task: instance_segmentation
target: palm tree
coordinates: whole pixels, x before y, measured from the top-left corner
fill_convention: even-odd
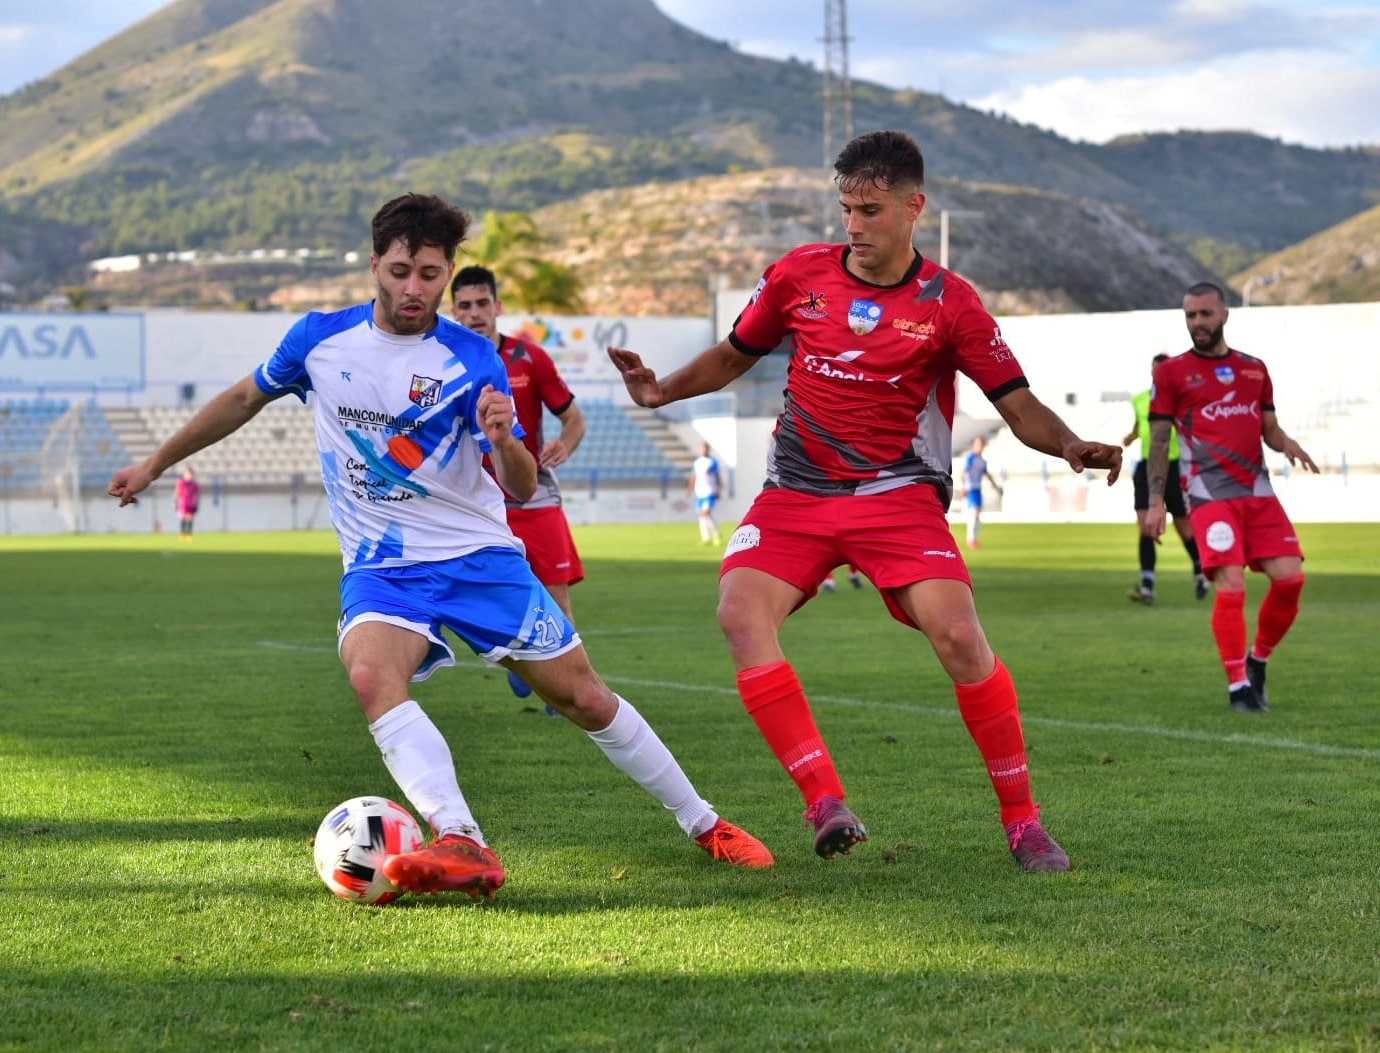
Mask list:
[[[509,305],[525,311],[547,310],[558,313],[578,314],[584,311],[583,282],[573,269],[542,258],[541,253],[545,241],[530,213],[490,211],[484,215],[478,237],[462,250],[473,263],[492,269],[499,282],[503,297]]]

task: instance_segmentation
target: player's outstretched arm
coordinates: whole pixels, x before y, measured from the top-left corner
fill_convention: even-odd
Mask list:
[[[1022,443],[1041,452],[1064,459],[1075,472],[1082,472],[1085,468],[1107,470],[1109,486],[1119,477],[1122,461],[1122,446],[1083,440],[1072,432],[1059,416],[1046,406],[1027,388],[1019,388],[996,400],[994,405],[1012,431]]]
[[[756,357],[740,352],[727,339],[700,353],[683,367],[659,381],[654,372],[645,366],[638,355],[625,349],[608,348],[609,357],[618,369],[634,402],[640,405],[652,408],[719,390],[747,372],[757,361]]]
[[[136,496],[171,467],[232,433],[253,417],[275,397],[263,393],[255,382],[253,375],[249,375],[212,399],[144,461],[116,472],[108,489],[108,495],[119,498],[120,507],[137,502]]]
[[[1285,433],[1279,424],[1276,414],[1272,411],[1265,411],[1262,415],[1262,439],[1268,447],[1285,455],[1291,466],[1302,466],[1314,473],[1321,471],[1309,454],[1293,439]]]

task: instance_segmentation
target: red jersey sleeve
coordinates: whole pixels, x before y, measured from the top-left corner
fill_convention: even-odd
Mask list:
[[[549,353],[545,349],[528,343],[526,346],[532,361],[533,386],[542,404],[554,415],[558,417],[567,410],[574,400],[574,396],[562,377]]]
[[[735,322],[730,339],[740,351],[759,356],[767,354],[779,346],[789,333],[787,321],[791,307],[799,298],[782,265],[789,256],[770,265],[763,274],[743,311]]]
[[[1150,419],[1177,420],[1177,387],[1175,383],[1175,371],[1169,366],[1174,359],[1169,359],[1155,366],[1152,373],[1151,399],[1149,411]]]
[[[980,388],[989,400],[995,401],[1011,391],[1028,385],[1018,360],[1002,335],[999,326],[974,291],[955,283],[950,293],[959,301],[949,320],[947,345],[953,348],[957,367]]]

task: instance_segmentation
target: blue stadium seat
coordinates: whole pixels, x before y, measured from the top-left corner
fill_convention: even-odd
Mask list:
[[[622,481],[661,481],[669,475],[678,475],[679,471],[633,419],[611,400],[582,399],[578,401],[587,421],[586,435],[576,452],[558,474],[564,479],[583,481],[593,474],[600,479]],[[543,425],[546,437],[560,433],[560,421],[547,413]]]

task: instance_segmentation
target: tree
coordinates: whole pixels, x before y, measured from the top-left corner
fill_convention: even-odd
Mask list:
[[[572,268],[542,258],[541,251],[546,243],[529,213],[490,211],[484,215],[478,237],[463,248],[464,254],[474,263],[491,269],[498,280],[503,298],[508,305],[526,311],[546,310],[561,313],[580,313],[584,312],[583,281]]]

